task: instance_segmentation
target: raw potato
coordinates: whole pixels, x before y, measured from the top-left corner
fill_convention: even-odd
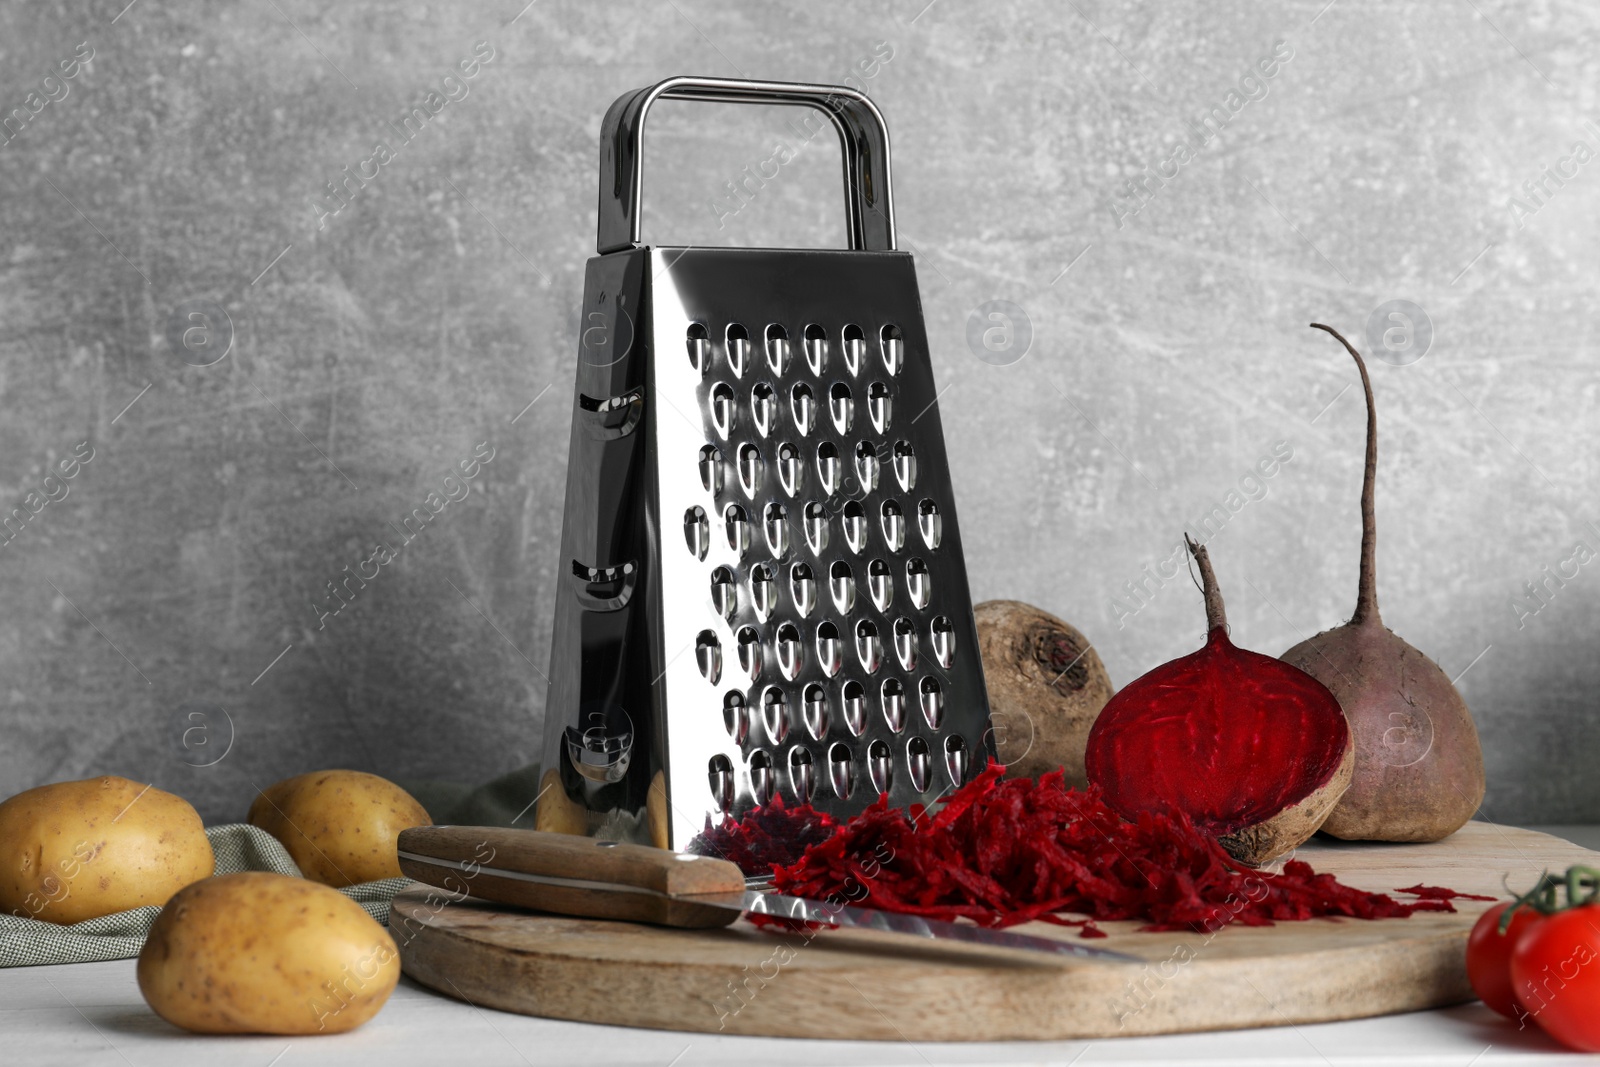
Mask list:
[[[558,771],[552,768],[544,773],[536,810],[534,828],[543,831],[583,836],[588,834],[587,810],[567,796]],[[653,799],[653,793],[647,803]]]
[[[251,806],[247,820],[278,838],[307,878],[336,887],[401,876],[395,844],[401,829],[432,824],[429,814],[413,797],[395,784],[375,775],[350,770],[331,770],[308,773],[281,781],[260,792]]]
[[[197,811],[181,797],[115,775],[41,786],[18,794],[0,804],[0,911],[66,925],[145,905],[163,905],[181,888],[212,875],[216,859]]]
[[[998,758],[1007,763],[1006,777],[1033,777],[1063,767],[1067,786],[1080,788],[1088,784],[1083,761],[1089,731],[1115,690],[1099,657],[1083,634],[1057,617],[1026,603],[1004,599],[979,603],[974,610],[985,680],[995,727]]]
[[[315,1034],[344,1032],[362,1025],[379,1011],[396,986],[400,972],[399,953],[390,935],[353,900],[330,888],[301,879],[265,872],[245,872],[207,879],[178,892],[156,920],[137,962],[139,990],[154,1011],[172,1024],[199,1033]]]

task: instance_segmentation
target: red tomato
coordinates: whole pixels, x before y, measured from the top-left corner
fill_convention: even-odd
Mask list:
[[[1537,911],[1525,907],[1516,912],[1505,934],[1499,932],[1499,922],[1510,903],[1500,903],[1486,910],[1474,926],[1469,936],[1466,959],[1469,980],[1473,989],[1488,1007],[1509,1018],[1517,1018],[1522,1014],[1513,993],[1510,969],[1510,960],[1513,947],[1526,929],[1542,917]]]
[[[1525,930],[1516,940],[1512,949],[1510,968],[1512,986],[1519,1004],[1554,1038],[1574,1050],[1600,1052],[1600,904],[1587,904],[1545,916]]]

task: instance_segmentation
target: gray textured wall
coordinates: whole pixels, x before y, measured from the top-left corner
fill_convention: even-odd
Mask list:
[[[537,756],[583,261],[592,253],[598,120],[617,94],[676,72],[826,81],[856,77],[890,118],[901,241],[917,255],[975,594],[1031,600],[1087,629],[1119,682],[1198,644],[1202,610],[1185,574],[1129,601],[1124,584],[1155,571],[1213,504],[1238,506],[1212,542],[1239,642],[1272,653],[1347,616],[1354,599],[1361,414],[1348,358],[1305,323],[1326,320],[1357,336],[1387,300],[1414,301],[1432,321],[1432,347],[1413,363],[1372,367],[1381,405],[1380,570],[1386,621],[1456,676],[1479,721],[1490,769],[1487,814],[1501,820],[1586,821],[1599,816],[1600,562],[1583,565],[1541,605],[1523,587],[1598,547],[1594,295],[1600,279],[1597,9],[1577,2],[1048,3],[903,0],[890,4],[535,3],[311,4],[93,1],[0,6],[0,110],[23,109],[0,148],[0,500],[30,516],[0,551],[0,795],[48,780],[119,771],[189,795],[209,819],[240,818],[254,787],[313,766],[352,765],[408,781],[480,782]],[[723,186],[794,137],[782,112],[664,105],[648,142],[646,237],[666,243],[831,244],[841,236],[836,147],[817,139],[742,207]],[[990,299],[1025,309],[1032,346],[981,361],[967,343],[969,317]],[[318,617],[327,583],[368,558],[380,538],[401,550],[338,616]],[[403,548],[389,524],[446,491],[460,497]],[[434,91],[438,113],[409,142],[385,127]],[[376,174],[336,214],[326,186],[348,168]],[[190,302],[220,306],[232,324],[183,335]],[[483,441],[494,455],[470,480],[444,481]],[[1188,125],[1215,106],[1229,123],[1205,144]],[[1293,457],[1265,481],[1249,475],[1280,441]],[[474,77],[442,82],[483,41]],[[1242,80],[1278,50],[1272,77]]]

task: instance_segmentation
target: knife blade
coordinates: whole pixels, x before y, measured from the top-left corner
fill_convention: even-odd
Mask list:
[[[743,873],[735,864],[705,856],[550,832],[489,827],[427,826],[401,831],[397,847],[400,869],[409,877],[461,895],[571,916],[632,921],[685,929],[724,927],[742,916],[754,914],[933,941],[976,949],[1126,963],[1144,963],[1136,957],[1096,946],[870,908],[839,900],[819,901],[747,889]]]

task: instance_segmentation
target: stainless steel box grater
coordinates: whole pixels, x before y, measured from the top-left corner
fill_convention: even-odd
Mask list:
[[[893,805],[932,801],[981,769],[993,751],[986,694],[912,258],[895,249],[887,129],[869,98],[846,87],[679,77],[624,95],[610,107],[602,128],[598,252],[587,267],[551,666],[538,827],[681,848],[708,823],[779,796],[790,806],[805,800],[838,817],[854,814],[886,792]],[[809,106],[825,114],[841,135],[851,247],[849,251],[655,247],[640,243],[641,141],[647,112],[661,98]]]

